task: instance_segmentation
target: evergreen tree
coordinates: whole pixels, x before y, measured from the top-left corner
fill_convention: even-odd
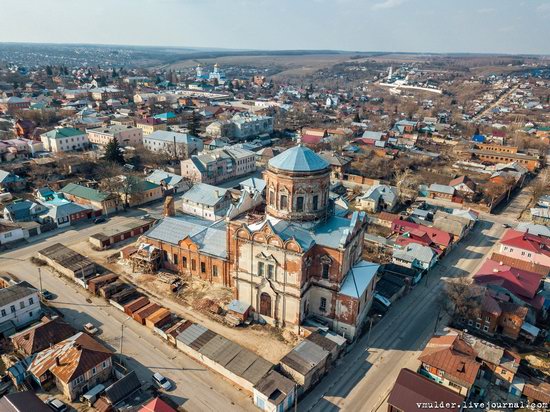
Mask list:
[[[361,121],[361,120],[358,113],[356,113],[354,117],[354,120],[352,120],[356,123],[360,123]]]
[[[104,158],[109,162],[123,164],[124,162],[124,157],[118,142],[117,139],[113,139],[106,145],[105,150],[105,154]]]
[[[198,136],[200,125],[200,120],[198,112],[194,110],[192,113],[192,116],[188,123],[188,126],[189,134],[193,136]]]

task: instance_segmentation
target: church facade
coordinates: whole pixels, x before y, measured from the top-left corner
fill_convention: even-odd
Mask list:
[[[264,174],[266,185],[266,214],[262,220],[253,222],[238,218],[228,222],[227,238],[229,267],[235,298],[253,306],[257,318],[279,327],[287,327],[297,330],[306,323],[325,325],[351,339],[357,335],[371,306],[379,265],[361,260],[366,222],[366,214],[356,212],[348,219],[334,215],[329,198],[330,176],[330,165],[310,149],[300,146],[296,146],[271,159]]]

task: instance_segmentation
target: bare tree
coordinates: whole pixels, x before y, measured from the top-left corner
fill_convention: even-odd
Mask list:
[[[484,288],[474,284],[472,284],[470,279],[463,277],[459,278],[447,280],[444,289],[445,292],[444,297],[443,307],[452,318],[456,319],[465,318],[467,319],[479,314],[482,308],[482,304],[485,292]]]

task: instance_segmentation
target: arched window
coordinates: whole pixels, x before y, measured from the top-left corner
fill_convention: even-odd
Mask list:
[[[314,195],[312,201],[312,207],[314,211],[317,211],[318,209],[318,195]]]
[[[286,195],[281,195],[280,198],[280,208],[283,209],[287,209],[288,207],[288,196]]]

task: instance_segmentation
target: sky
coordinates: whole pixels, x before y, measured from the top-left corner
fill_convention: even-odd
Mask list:
[[[550,0],[257,0],[0,0],[0,42],[78,43],[195,47],[276,50],[305,49],[320,49],[364,51],[429,52],[442,53],[449,52],[550,54]]]

